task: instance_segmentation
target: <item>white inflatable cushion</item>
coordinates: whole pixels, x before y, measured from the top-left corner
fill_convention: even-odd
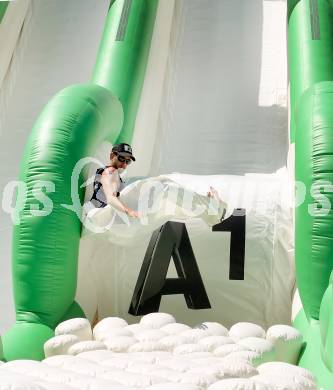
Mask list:
[[[129,348],[136,343],[137,343],[137,341],[134,337],[124,336],[120,336],[116,337],[108,338],[104,339],[104,343],[107,349],[112,351],[115,352],[124,352],[128,351]]]
[[[192,360],[209,359],[215,356],[210,352],[193,352],[190,357],[191,357]]]
[[[161,330],[169,334],[170,335],[174,335],[179,334],[184,331],[191,329],[189,326],[181,323],[170,323],[166,325],[162,327],[161,326]]]
[[[251,349],[243,345],[237,344],[226,344],[220,346],[213,351],[214,355],[220,357],[224,357],[230,354],[230,353],[244,351],[248,351]]]
[[[312,380],[306,377],[302,376],[292,376],[293,381],[297,384],[300,384],[303,388],[305,390],[316,390],[317,388],[317,386],[316,381],[312,381]]]
[[[46,382],[37,378],[31,377],[18,373],[12,372],[8,370],[4,369],[4,370],[0,369],[0,390],[34,390],[47,389],[54,390],[56,389],[61,390],[59,384],[54,384]],[[74,388],[69,386],[63,385],[64,390],[71,390]]]
[[[134,324],[132,324],[125,327],[124,329],[129,331],[135,336],[137,334],[148,330],[152,328],[148,326],[138,323]]]
[[[109,373],[111,370],[106,366],[91,363],[87,360],[75,358],[70,359],[66,361],[62,359],[57,359],[57,357],[47,359],[45,363],[49,366],[48,377],[48,381],[52,373],[51,369],[56,370],[57,378],[52,378],[53,380],[64,381],[72,386],[81,390],[95,388],[96,390],[101,388],[102,389],[114,388],[114,386],[119,387],[119,383],[110,377],[108,380],[101,379],[105,373]]]
[[[236,360],[236,359],[248,361],[248,362],[256,367],[257,366],[263,363],[262,354],[252,351],[240,351],[236,352],[233,352],[227,355],[227,358],[233,359]]]
[[[313,381],[315,381],[315,378],[313,374],[308,370],[302,367],[297,366],[290,364],[282,362],[269,362],[267,363],[261,364],[261,365],[257,367],[259,374],[274,373],[289,373],[298,376],[302,376],[308,378]]]
[[[96,363],[101,362],[114,356],[114,353],[110,351],[106,350],[97,350],[95,351],[91,351],[79,353],[77,356],[91,361],[98,362]]]
[[[84,369],[82,363],[81,365],[80,360],[76,361],[74,356],[68,356],[72,359],[58,359],[57,355],[52,357],[44,360],[41,366],[38,371],[38,375],[43,375],[42,379],[46,375],[46,380],[51,380],[55,382],[68,384],[74,387],[81,387],[87,383],[91,383],[94,376],[102,373],[105,371],[97,369],[94,365],[93,367],[89,367],[89,361],[88,364],[88,369]],[[34,375],[36,372],[31,371],[28,375]]]
[[[111,368],[109,369],[118,370],[126,370],[133,362],[134,361],[129,358],[127,359],[125,358],[114,357],[110,358],[103,361],[100,363]]]
[[[4,372],[0,372],[0,390],[46,390],[47,388],[37,383],[31,378],[17,374],[13,374]]]
[[[131,359],[134,359],[141,362],[152,363],[158,363],[171,358],[174,355],[168,351],[166,351],[162,350],[164,351],[159,351],[141,352],[137,352],[131,353]]]
[[[80,374],[85,375],[96,377],[101,375],[109,371],[109,368],[103,365],[97,364],[93,362],[78,357],[70,356],[69,355],[70,359],[62,359],[64,358],[59,359],[55,356],[44,360],[43,362],[43,366],[49,366],[61,368]]]
[[[174,354],[176,355],[180,355],[191,354],[195,352],[204,352],[208,351],[208,347],[204,345],[196,344],[192,343],[194,344],[183,344],[176,347],[173,351]]]
[[[123,319],[116,317],[108,317],[101,320],[101,321],[96,324],[93,330],[93,335],[96,340],[99,340],[100,335],[106,333],[111,330],[115,328],[123,328],[127,326],[127,322]]]
[[[165,380],[161,378],[151,375],[146,374],[144,375],[140,374],[132,373],[128,371],[122,371],[111,371],[103,374],[100,376],[104,379],[108,379],[114,380],[124,385],[129,386],[142,387],[146,387],[155,384],[165,382]]]
[[[99,341],[104,342],[104,340],[108,338],[108,339],[112,337],[125,336],[133,337],[133,333],[126,327],[122,327],[124,328],[113,328],[108,330],[104,332],[103,331],[97,332],[95,337],[94,338]]]
[[[252,351],[259,353],[261,356],[262,363],[272,361],[274,361],[276,357],[276,351],[273,343],[272,342],[265,339],[260,338],[256,337],[247,337],[249,338],[245,338],[238,341],[238,344],[243,346],[247,348]]]
[[[272,389],[272,388],[263,383],[256,383],[251,380],[252,379],[237,378],[233,378],[231,379],[227,379],[219,381],[210,386],[209,386],[208,390],[268,390]]]
[[[76,335],[79,339],[80,341],[91,340],[92,340],[92,331],[90,323],[88,319],[84,318],[73,318],[75,319],[70,319],[60,323],[55,329],[55,335],[58,336],[58,335],[71,334]]]
[[[13,361],[6,364],[6,369],[15,373],[28,375],[39,380],[45,380],[61,384],[69,385],[80,390],[90,390],[94,388],[102,390],[110,389],[110,385],[117,385],[117,382],[112,381],[100,383],[99,380],[88,375],[80,374],[68,370],[64,370],[60,368],[49,366],[46,364],[34,361],[24,360],[20,360],[16,361]],[[73,358],[70,355],[69,358]]]
[[[79,381],[75,381],[72,386],[80,390],[133,390],[133,388],[131,387],[124,387],[122,386],[117,382],[109,380],[105,380],[97,378],[90,378],[86,379],[82,379]]]
[[[154,329],[158,329],[168,324],[176,322],[175,318],[171,315],[166,313],[151,313],[146,315],[141,318],[140,323]]]
[[[38,363],[38,362],[31,363],[28,361],[17,361],[9,368],[13,371],[20,373],[23,371],[29,373],[29,375],[39,379],[44,379],[66,385],[69,384],[74,388],[81,390],[134,390],[133,387],[125,387],[112,378],[102,379],[103,375],[110,374],[109,370],[105,371],[102,367],[97,369],[89,364],[86,366],[80,362],[77,365],[73,356],[74,361],[67,360],[65,369],[50,366],[40,363],[37,367],[32,363]],[[61,364],[60,360],[52,362],[54,363]],[[88,374],[81,374],[82,371],[86,372]],[[58,390],[62,390],[61,385]],[[99,378],[95,378],[97,374]],[[63,386],[65,390],[67,388]]]
[[[61,378],[63,375],[62,373],[65,373],[66,381],[72,386],[83,390],[85,389],[89,390],[93,388],[97,390],[102,389],[118,389],[120,385],[119,381],[117,381],[109,376],[104,379],[104,375],[109,375],[112,371],[106,366],[94,364],[87,362],[78,361],[72,360],[74,361],[68,362],[62,366],[58,366],[58,369],[62,371],[61,375],[59,370],[58,376]],[[49,364],[55,364],[60,362],[49,362]]]
[[[185,344],[186,344],[187,340],[186,338],[181,336],[175,335],[171,335],[163,338],[159,341],[161,345],[166,346],[164,347],[171,351],[178,346]]]
[[[99,350],[105,350],[106,348],[105,344],[101,342],[93,340],[89,340],[91,341],[82,341],[72,345],[68,350],[69,355],[76,355],[80,353],[85,352]]]
[[[211,353],[209,357],[197,358],[191,359],[198,365],[202,365],[200,366],[207,365],[211,365],[220,363],[225,361],[225,358],[223,358],[217,357],[212,354]],[[186,358],[185,356],[184,358]]]
[[[101,379],[91,378],[90,380],[84,383],[76,384],[75,384],[77,389],[82,390],[134,390],[133,387],[129,386],[123,386],[119,383]]]
[[[303,344],[303,338],[300,332],[296,329],[290,326],[284,325],[274,325],[267,330],[266,339],[274,343],[276,350],[276,360],[285,362],[293,364],[297,364],[299,354]]]
[[[144,352],[157,351],[161,351],[166,350],[166,347],[161,344],[161,343],[154,341],[144,341],[142,342],[138,342],[129,347],[128,351],[131,352]]]
[[[165,332],[159,329],[158,329],[147,330],[149,331],[140,332],[140,333],[136,335],[136,339],[141,342],[142,341],[158,341],[167,336],[168,334]]]
[[[317,390],[317,386],[315,382],[312,381],[308,378],[301,376],[292,376],[286,375],[283,371],[279,374],[267,373],[258,375],[251,378],[254,382],[259,383],[263,383],[267,385],[271,386],[272,389],[277,390]]]
[[[219,336],[227,336],[230,334],[229,333],[228,329],[219,323],[215,322],[204,322],[201,324],[196,326],[196,328],[199,328],[204,330],[208,330],[212,335]]]
[[[75,344],[79,342],[79,338],[75,335],[65,334],[57,336],[56,336],[48,340],[44,345],[44,349],[45,357],[53,356],[56,355],[67,354],[70,347]]]
[[[26,375],[32,378],[36,377],[40,379],[45,379],[45,373],[48,373],[48,367],[40,362],[30,360],[26,360],[22,359],[23,360],[18,360],[9,362],[5,364],[1,367],[1,372],[8,372],[8,374],[17,374],[25,376]],[[59,377],[59,372],[57,369],[56,371]],[[53,375],[50,375],[51,380]]]
[[[153,371],[163,367],[160,366],[160,365],[152,363],[144,363],[133,361],[132,364],[129,365],[126,370],[133,373],[144,374],[146,373],[149,374],[153,373]]]
[[[198,373],[194,373],[190,372],[192,373],[186,373],[182,374],[182,375],[180,383],[186,383],[195,385],[201,388],[206,388],[210,385],[218,380],[218,379],[215,375],[211,374]]]
[[[64,383],[52,383],[48,381],[40,380],[36,379],[35,382],[40,385],[45,389],[50,390],[74,390],[75,388],[71,386],[63,384]]]
[[[53,366],[60,367],[65,366],[67,362],[71,362],[76,361],[73,355],[64,354],[62,355],[57,355],[46,358],[41,362],[49,366]],[[79,361],[81,360],[76,360]]]
[[[234,344],[234,342],[231,338],[224,336],[207,336],[209,337],[205,337],[199,340],[198,343],[204,345],[208,347],[209,351],[213,351],[221,345]]]
[[[213,375],[217,377],[218,379],[221,375],[221,372],[219,368],[213,364],[213,365],[207,362],[206,364],[204,363],[198,366],[193,367],[187,370],[188,373],[199,374],[209,375]]]
[[[151,373],[153,375],[163,379],[166,381],[173,382],[180,382],[182,378],[183,373],[179,371],[174,370],[169,368],[164,367],[160,367],[158,368],[154,368]]]
[[[205,390],[209,389],[298,390],[315,390],[316,384],[313,375],[305,369],[287,363],[275,362],[259,364],[266,359],[274,359],[275,348],[272,341],[259,337],[240,338],[236,344],[230,337],[215,334],[226,332],[219,323],[205,322],[195,329],[173,322],[158,328],[142,324],[138,326],[131,326],[116,317],[110,317],[95,330],[97,336],[103,338],[105,343],[95,340],[80,341],[77,335],[65,334],[56,336],[44,344],[46,348],[49,342],[49,356],[41,362],[26,360],[20,360],[2,364],[0,368],[0,387],[2,376],[11,376],[14,381],[18,374],[27,377],[24,384],[39,386],[38,390],[68,390],[72,389],[87,390],[135,390],[159,389],[195,389]],[[279,329],[272,327],[271,334],[283,338],[288,338],[285,334],[287,328]],[[291,333],[290,339],[298,339],[297,333]],[[113,350],[94,350],[107,347]],[[123,344],[127,341],[131,342],[127,345]],[[257,369],[253,366],[260,364]],[[162,318],[167,319],[163,313]],[[255,329],[251,323],[250,328]]]
[[[246,361],[242,360],[225,359],[219,364],[215,364],[214,367],[218,368],[220,373],[216,374],[221,378],[247,378],[259,374],[256,368]]]
[[[247,322],[240,322],[235,324],[230,328],[229,332],[229,336],[236,341],[237,341],[243,338],[251,337],[255,337],[264,338],[265,336],[265,330],[260,326],[256,324]]]
[[[185,372],[189,370],[194,367],[198,367],[200,365],[200,361],[198,364],[194,359],[189,359],[186,355],[185,358],[179,355],[180,356],[175,356],[169,359],[166,359],[161,362],[162,367],[171,368],[169,369],[173,370],[181,372]]]
[[[197,343],[199,340],[203,338],[211,335],[209,331],[197,328],[192,329],[186,330],[180,333],[180,336],[187,338],[188,341],[193,343]]]
[[[198,387],[190,384],[184,384],[166,383],[163,383],[154,385],[151,386],[146,388],[145,390],[200,390]]]

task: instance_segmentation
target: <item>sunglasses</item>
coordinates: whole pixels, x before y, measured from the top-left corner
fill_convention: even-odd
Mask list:
[[[124,161],[127,165],[131,164],[132,160],[133,159],[128,158],[128,159],[123,156],[121,156],[118,154],[116,154],[117,158],[119,162],[124,163]]]

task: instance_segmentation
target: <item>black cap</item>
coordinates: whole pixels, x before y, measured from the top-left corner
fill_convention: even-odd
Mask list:
[[[135,161],[135,158],[132,153],[132,148],[129,144],[125,143],[119,143],[121,144],[117,144],[112,147],[112,152],[119,153],[120,155],[123,153],[129,154],[131,159],[134,161]]]

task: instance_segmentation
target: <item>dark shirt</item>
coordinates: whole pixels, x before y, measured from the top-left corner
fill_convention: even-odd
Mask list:
[[[97,169],[96,172],[93,187],[94,191],[91,200],[95,207],[101,208],[106,206],[107,204],[107,200],[103,187],[101,180],[102,175],[104,171],[109,166],[105,166],[107,167]],[[117,198],[120,194],[119,191],[118,193],[117,191]],[[121,178],[119,177],[121,182],[123,182]]]

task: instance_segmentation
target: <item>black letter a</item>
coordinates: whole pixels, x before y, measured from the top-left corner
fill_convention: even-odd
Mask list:
[[[129,310],[129,314],[138,316],[148,314],[154,312],[158,313],[162,295],[183,294],[189,309],[204,309],[211,308],[210,304],[199,270],[193,251],[186,227],[184,223],[172,222],[168,222],[154,232],[149,243],[139,275],[134,291],[131,303]],[[173,259],[178,276],[178,278],[166,278],[171,258]]]

